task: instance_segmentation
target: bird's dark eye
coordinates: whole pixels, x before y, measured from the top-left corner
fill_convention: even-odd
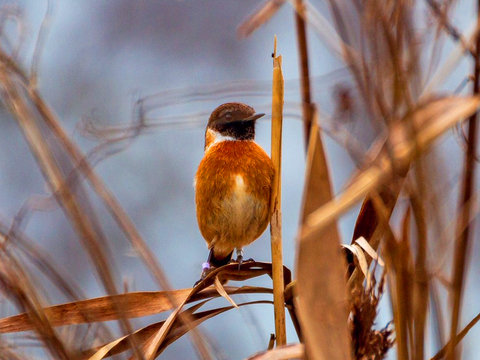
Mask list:
[[[231,120],[232,118],[232,114],[230,113],[226,113],[225,116],[226,121],[227,120]]]

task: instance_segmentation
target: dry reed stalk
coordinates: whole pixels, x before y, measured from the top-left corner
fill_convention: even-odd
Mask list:
[[[415,172],[417,175],[416,184],[416,192],[411,194],[410,199],[415,221],[417,237],[417,241],[416,258],[413,273],[413,302],[412,306],[413,314],[413,324],[414,332],[413,336],[414,342],[414,351],[416,359],[423,359],[425,348],[425,331],[427,319],[429,298],[429,275],[427,271],[427,235],[428,233],[425,206],[425,196],[423,168],[422,162],[424,158],[419,158],[416,165]]]
[[[440,25],[444,30],[448,34],[456,41],[461,43],[464,48],[475,58],[475,50],[465,38],[461,32],[454,27],[451,23],[447,13],[446,13],[445,9],[441,8],[439,4],[434,0],[426,0],[426,2],[430,7]]]
[[[297,33],[297,41],[299,57],[300,77],[302,101],[303,122],[304,128],[305,146],[308,151],[308,141],[310,137],[310,133],[313,111],[313,106],[311,101],[310,88],[310,82],[308,58],[308,51],[306,29],[307,16],[303,0],[296,0],[296,8],[295,17]]]
[[[408,238],[399,243],[396,238],[388,222],[389,212],[382,199],[378,194],[373,194],[372,200],[376,213],[381,225],[385,230],[384,254],[386,265],[393,314],[395,326],[395,330],[398,360],[409,360],[409,332],[411,324],[411,298],[412,288],[411,279],[412,275],[409,269],[412,262],[411,259],[401,257],[410,254],[406,251],[408,248]]]
[[[332,199],[332,188],[328,166],[318,126],[318,112],[314,111],[307,155],[307,165],[301,218],[303,225],[300,230],[297,249],[296,267],[298,279],[298,295],[300,320],[308,358],[317,359],[345,360],[351,358],[351,347],[347,324],[348,313],[347,296],[344,276],[346,267],[340,248],[340,236],[335,222],[331,223],[321,231],[305,233],[305,221],[312,212]]]
[[[33,283],[24,270],[19,262],[12,253],[11,253],[3,246],[4,238],[0,235],[0,289],[3,294],[7,298],[19,308],[27,313],[35,331],[53,357],[66,360],[75,359],[72,351],[68,349],[56,333],[42,308],[40,299]]]
[[[273,64],[272,101],[271,155],[272,161],[275,171],[272,187],[270,206],[270,210],[271,216],[270,225],[272,260],[272,272],[274,299],[275,325],[276,337],[276,345],[281,346],[286,344],[286,336],[285,313],[284,305],[285,303],[284,292],[285,288],[283,272],[282,237],[281,228],[282,224],[281,215],[281,161],[283,112],[284,96],[284,81],[281,67],[282,63],[282,59],[281,55],[277,56],[277,39],[275,35],[274,41]]]
[[[5,92],[5,101],[10,111],[15,117],[27,140],[31,150],[35,157],[52,191],[68,216],[74,228],[78,233],[93,262],[104,287],[108,294],[114,295],[118,293],[115,285],[111,267],[111,262],[105,253],[105,244],[100,243],[94,226],[82,210],[77,198],[71,189],[66,186],[62,172],[54,158],[48,144],[35,120],[35,115],[21,96],[21,89],[14,79],[13,73],[7,68],[3,68],[0,74],[0,80]],[[133,332],[128,320],[120,316],[120,322],[123,332],[127,334]],[[139,356],[136,346],[132,345],[134,352]],[[122,315],[122,309],[117,306],[118,313]]]
[[[55,135],[68,154],[74,160],[79,171],[83,173],[90,182],[95,191],[105,204],[110,213],[118,225],[151,272],[160,287],[166,290],[172,289],[163,271],[138,231],[136,227],[114,196],[89,164],[88,159],[69,138],[58,122],[52,110],[44,101],[34,86],[30,86],[28,78],[16,62],[0,49],[0,59],[6,66],[5,74],[16,75],[26,91],[42,119]],[[104,286],[108,287],[107,293],[111,294],[115,293],[108,276],[109,268],[105,267],[106,259],[98,249],[94,235],[89,229],[88,219],[84,216],[76,205],[68,200],[71,196],[68,182],[64,181],[59,177],[52,188],[52,193],[60,200],[64,199],[66,204],[73,206],[64,209],[74,211],[69,213],[74,225],[79,225],[80,233],[86,236],[86,244],[103,281]],[[203,359],[210,359],[210,353],[206,346],[205,341],[197,330],[193,329],[191,334],[197,349]],[[182,315],[181,320],[188,324],[188,319],[184,319]],[[101,258],[97,259],[93,254],[97,254]],[[54,170],[56,164],[52,163]],[[41,165],[49,164],[40,162]],[[56,175],[61,176],[61,172]]]
[[[476,163],[475,159],[478,140],[477,128],[478,122],[478,112],[474,112],[469,119],[468,138],[468,142],[464,165],[460,207],[462,210],[459,215],[458,220],[459,235],[456,240],[452,279],[453,296],[451,297],[452,307],[452,312],[450,334],[450,345],[447,350],[447,359],[450,360],[457,358],[455,348],[456,345],[454,340],[457,334],[461,310],[461,304],[466,270],[468,262],[468,251],[472,228],[469,223],[470,215],[472,206],[471,201],[474,190]],[[480,36],[477,34],[474,68],[474,74],[473,95],[477,97],[480,92]],[[480,24],[480,0],[477,5],[477,24]]]
[[[283,6],[286,0],[268,0],[263,4],[261,5],[259,9],[254,11],[252,15],[239,26],[237,30],[238,35],[242,37],[249,37],[252,33],[258,29],[264,24],[269,21],[272,16]]]
[[[444,359],[447,354],[448,349],[452,346],[451,342],[454,342],[453,347],[454,347],[462,341],[462,340],[467,334],[480,320],[480,314],[477,315],[477,316],[470,321],[467,325],[455,338],[450,340],[435,356],[430,359],[433,360],[440,360]]]

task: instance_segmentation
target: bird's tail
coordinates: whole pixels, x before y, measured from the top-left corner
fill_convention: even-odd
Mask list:
[[[217,268],[227,264],[229,263],[231,259],[233,254],[233,250],[225,257],[219,257],[214,254],[213,249],[211,249],[208,257],[208,261],[210,264],[212,266]]]

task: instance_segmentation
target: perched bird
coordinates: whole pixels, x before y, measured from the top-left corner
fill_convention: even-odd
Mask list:
[[[207,262],[203,264],[202,278],[213,268],[230,263],[234,248],[237,254],[237,260],[240,266],[243,260],[243,247],[253,242],[263,233],[269,222],[271,189],[274,172],[272,161],[263,149],[254,141],[256,120],[265,114],[255,114],[253,107],[240,103],[226,103],[216,108],[210,116],[205,133],[205,154],[199,165],[194,181],[197,219],[200,231],[206,242],[210,251]]]

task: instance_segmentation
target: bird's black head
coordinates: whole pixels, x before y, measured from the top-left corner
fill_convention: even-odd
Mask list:
[[[246,104],[232,102],[234,103],[225,103],[216,108],[212,113],[208,121],[207,130],[210,129],[226,137],[231,137],[237,140],[253,140],[255,135],[255,121],[265,114],[256,114],[254,109]]]

